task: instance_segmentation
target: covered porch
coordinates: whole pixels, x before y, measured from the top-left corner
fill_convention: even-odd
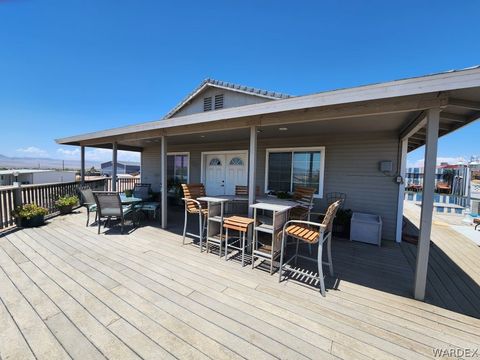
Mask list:
[[[119,149],[142,151],[142,182],[149,183],[163,194],[168,194],[168,155],[188,156],[188,183],[204,182],[213,191],[219,191],[208,177],[210,155],[217,155],[216,160],[228,160],[228,154],[239,154],[238,158],[244,162],[243,180],[249,189],[249,204],[254,204],[258,186],[262,195],[272,189],[272,170],[269,162],[273,153],[290,153],[292,159],[297,152],[319,155],[316,208],[324,210],[325,206],[325,195],[330,192],[341,192],[347,194],[345,207],[360,212],[374,213],[381,216],[383,221],[382,237],[386,246],[394,246],[393,241],[400,242],[402,233],[404,177],[406,153],[426,143],[425,162],[425,181],[419,241],[413,278],[405,279],[415,298],[423,300],[425,295],[432,216],[434,184],[433,180],[438,136],[444,135],[478,118],[480,94],[480,70],[475,69],[350,89],[341,90],[266,103],[190,115],[64,139],[60,143],[82,146],[82,162],[85,146],[112,147],[114,163]],[[169,223],[168,196],[161,196],[161,224],[164,229],[173,229],[178,225]],[[286,185],[293,189],[293,160],[285,165],[292,168],[290,183]],[[224,174],[223,180],[225,191],[232,188]],[[279,183],[288,181],[287,177],[278,179]]]

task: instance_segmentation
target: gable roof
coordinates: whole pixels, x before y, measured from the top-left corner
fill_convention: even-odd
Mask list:
[[[165,114],[164,119],[167,119],[171,117],[187,104],[197,95],[202,92],[205,88],[210,87],[214,87],[256,96],[274,100],[284,99],[292,97],[291,95],[281,93],[272,91],[264,90],[256,88],[222,81],[209,78],[207,78],[196,88],[189,94],[166,115]]]

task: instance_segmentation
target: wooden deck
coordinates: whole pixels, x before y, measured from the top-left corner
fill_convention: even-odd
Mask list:
[[[439,249],[448,254],[452,261],[462,261],[456,269],[451,263],[443,269],[437,280],[429,278],[429,301],[438,305],[411,300],[413,251],[391,243],[381,248],[345,241],[334,241],[333,246],[335,279],[328,278],[326,299],[310,286],[294,280],[278,283],[278,278],[260,269],[242,268],[237,260],[225,261],[214,254],[200,253],[194,245],[182,246],[177,226],[168,232],[147,225],[125,236],[115,231],[97,236],[95,227],[84,227],[85,213],[54,218],[45,227],[15,231],[0,238],[0,359],[46,359],[69,358],[81,359],[176,358],[269,358],[420,359],[434,357],[433,349],[476,348],[480,342],[480,319],[465,315],[466,301],[471,303],[478,294],[479,261],[473,262],[456,252],[461,251],[459,244],[438,244]],[[448,275],[454,279],[460,269],[472,275],[472,283],[458,286],[465,298],[454,312],[447,309],[445,289],[436,286]],[[480,259],[477,247],[470,260]],[[477,288],[470,287],[475,280]]]

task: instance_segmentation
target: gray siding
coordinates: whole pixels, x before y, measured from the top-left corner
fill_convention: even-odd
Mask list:
[[[216,88],[208,88],[208,89],[197,95],[190,103],[186,105],[172,117],[184,116],[196,113],[203,112],[203,101],[204,97],[213,97],[218,94],[224,94],[224,108],[228,108],[241,106],[260,103],[273,100],[253,95],[250,95],[229,90]]]
[[[381,215],[383,220],[383,238],[394,241],[395,235],[398,188],[395,180],[398,152],[398,137],[394,132],[382,133],[329,135],[322,135],[300,138],[258,139],[257,170],[256,181],[262,192],[264,191],[266,152],[267,148],[309,147],[318,146],[325,146],[325,163],[324,194],[335,191],[347,193],[345,208],[349,208],[355,211],[373,213]],[[190,152],[190,182],[199,182],[201,171],[201,151],[244,150],[248,149],[248,141],[217,143],[213,144],[173,145],[168,148],[168,152],[181,151]],[[152,183],[154,188],[159,187],[160,177],[160,146],[146,148],[142,155],[142,181]],[[394,172],[387,176],[378,170],[378,163],[383,160],[392,160]],[[316,199],[316,208],[323,210],[325,206],[325,199]]]

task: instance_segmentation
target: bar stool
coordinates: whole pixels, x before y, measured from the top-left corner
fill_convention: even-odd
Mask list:
[[[208,214],[208,207],[206,203],[201,201],[195,200],[199,197],[205,196],[205,189],[203,184],[182,184],[182,187],[184,195],[183,199],[185,206],[185,213],[182,244],[185,245],[185,239],[186,235],[188,235],[199,239],[200,251],[201,253],[203,250],[203,234],[205,230],[206,226],[206,222]],[[199,228],[199,234],[189,233],[187,231],[187,223],[189,214],[197,216],[198,214]]]
[[[224,219],[223,225],[226,231],[225,236],[225,260],[227,260],[229,247],[238,250],[242,252],[242,267],[244,266],[245,250],[248,246],[246,242],[246,235],[250,226],[254,223],[254,219],[244,217],[236,216],[232,216]],[[229,230],[234,230],[239,232],[239,236],[238,240],[234,241],[233,244],[240,243],[240,246],[233,245],[229,245],[228,241],[229,237]]]
[[[285,270],[300,274],[306,277],[319,280],[320,285],[321,296],[325,296],[325,289],[323,271],[323,264],[328,265],[331,277],[333,274],[333,264],[331,256],[331,243],[333,220],[337,211],[341,204],[341,199],[330,205],[321,224],[309,221],[293,220],[286,222],[283,228],[283,233],[281,249],[279,275],[279,283],[282,278],[282,271]],[[318,271],[318,276],[310,274],[295,268],[288,264],[293,260],[296,264],[298,258],[302,258],[313,261],[317,261]],[[318,243],[318,254],[316,259],[298,254],[299,241],[302,241],[310,245]],[[296,249],[295,254],[283,263],[286,241],[288,236],[292,237],[297,240]],[[327,262],[323,262],[322,254],[323,252],[323,244],[327,241]]]

